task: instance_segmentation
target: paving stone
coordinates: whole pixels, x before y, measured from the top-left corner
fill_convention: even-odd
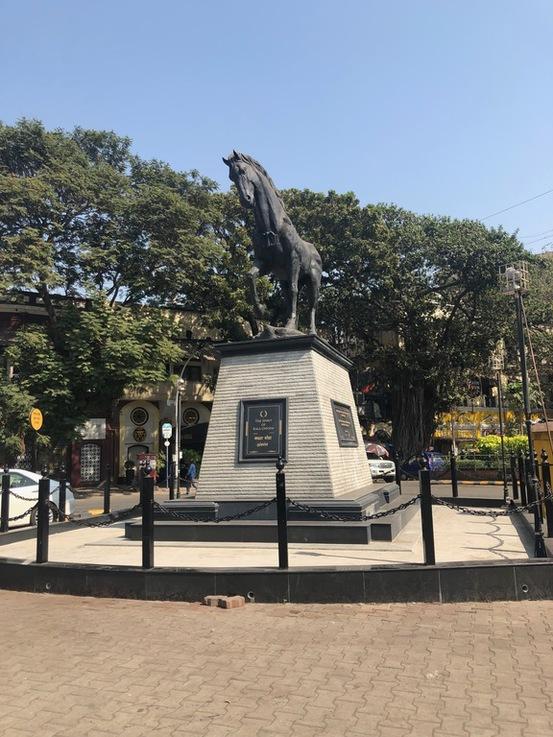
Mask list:
[[[228,596],[220,597],[219,601],[218,606],[224,609],[232,609],[241,607],[245,606],[245,597],[237,595],[233,596]]]
[[[0,719],[2,737],[151,737],[345,737],[525,737],[553,734],[553,702],[550,694],[553,602],[537,601],[437,605],[431,604],[294,606],[249,604],[236,616],[222,616],[211,607],[179,603],[93,599],[0,591],[2,668],[0,672]]]

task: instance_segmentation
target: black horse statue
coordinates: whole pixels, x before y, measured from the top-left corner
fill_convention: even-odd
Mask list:
[[[253,266],[248,275],[249,287],[256,317],[262,321],[266,316],[267,309],[259,300],[257,289],[258,276],[273,275],[279,283],[286,302],[287,320],[284,328],[266,325],[261,337],[275,337],[299,334],[297,309],[298,291],[303,286],[307,286],[310,315],[310,334],[316,334],[315,314],[321,280],[322,266],[320,254],[314,246],[300,237],[287,214],[283,203],[268,173],[258,162],[248,155],[233,151],[231,156],[222,159],[229,168],[229,177],[237,187],[241,204],[245,208],[254,209],[255,227],[252,234],[254,257]]]

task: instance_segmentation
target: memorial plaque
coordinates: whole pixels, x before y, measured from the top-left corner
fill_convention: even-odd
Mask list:
[[[347,405],[331,400],[332,407],[339,445],[342,447],[357,447],[359,444],[353,417],[351,407]]]
[[[276,460],[279,456],[286,457],[286,399],[262,399],[260,400],[241,400],[240,425],[240,448],[239,461],[244,462]]]

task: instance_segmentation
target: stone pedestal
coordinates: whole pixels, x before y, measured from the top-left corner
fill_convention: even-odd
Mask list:
[[[275,457],[263,458],[264,445],[268,454],[275,451],[275,443],[280,439],[286,460],[286,488],[288,497],[306,502],[355,501],[374,489],[365,451],[349,377],[350,361],[317,336],[292,337],[221,344],[216,346],[221,356],[221,363],[200,475],[197,502],[242,502],[272,498],[275,494]],[[248,410],[252,400],[276,400],[268,404],[269,420],[273,411],[286,414],[278,439],[273,432],[278,424],[263,435],[265,426],[261,422],[257,436],[252,428],[255,412]],[[250,423],[247,429],[252,444],[259,443],[252,450],[245,435],[247,418]]]

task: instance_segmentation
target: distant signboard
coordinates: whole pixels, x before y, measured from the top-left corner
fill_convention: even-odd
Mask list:
[[[254,462],[276,460],[279,456],[286,457],[286,399],[272,399],[245,400],[241,402],[240,425],[240,444],[239,461],[244,462]]]
[[[352,411],[350,406],[331,400],[334,419],[339,445],[342,447],[357,447],[359,443],[354,422]]]
[[[41,411],[37,408],[33,408],[30,413],[29,418],[30,423],[32,428],[36,431],[40,430],[43,424],[43,416]]]
[[[156,454],[144,453],[138,453],[137,456],[137,460],[141,468],[146,467],[144,466],[149,465],[152,470],[156,469],[157,462],[157,458]]]
[[[164,422],[162,425],[162,435],[164,439],[168,439],[171,438],[173,432],[173,428],[170,422]]]

